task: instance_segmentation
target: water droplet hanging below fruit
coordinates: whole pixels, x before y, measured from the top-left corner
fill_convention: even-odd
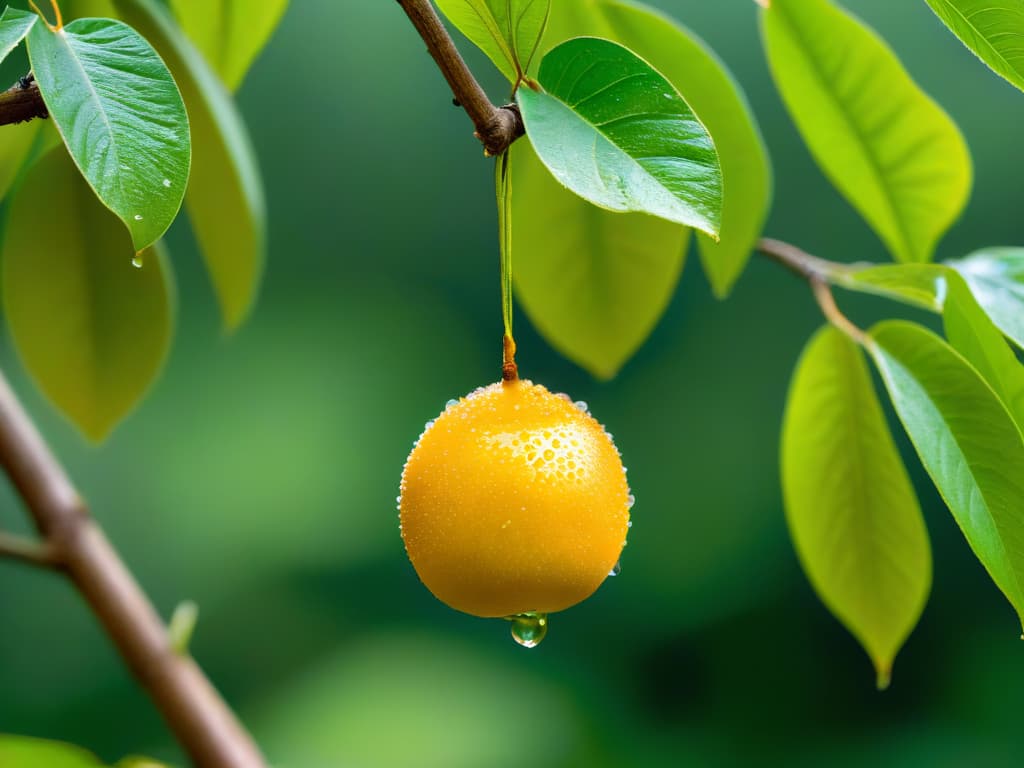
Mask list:
[[[608,575],[612,577],[617,576],[621,573],[621,562],[617,561],[610,571]]]
[[[534,648],[545,638],[547,631],[547,614],[526,613],[508,617],[507,618],[511,623],[511,633],[514,640],[520,645],[527,648]]]

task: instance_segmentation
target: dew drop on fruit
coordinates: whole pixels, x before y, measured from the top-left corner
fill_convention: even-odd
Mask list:
[[[452,408],[450,407],[457,405],[459,401],[456,399],[450,399],[446,402],[445,409]]]
[[[523,647],[530,648],[536,647],[544,638],[547,632],[547,615],[539,613],[525,613],[507,617],[511,624],[511,633],[514,640]]]
[[[576,401],[574,404],[577,409],[584,413],[589,413],[589,408],[588,404],[584,401]]]
[[[633,494],[629,494],[627,498],[627,508],[631,509],[635,504],[635,497]]]
[[[621,573],[621,562],[617,560],[615,564],[612,568],[608,575],[612,577],[617,576]]]

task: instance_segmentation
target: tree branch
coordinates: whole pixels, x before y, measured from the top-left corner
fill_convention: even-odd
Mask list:
[[[830,284],[835,282],[840,278],[856,270],[858,266],[829,261],[812,255],[793,245],[779,240],[764,238],[757,243],[756,250],[767,257],[808,281],[820,309],[829,322],[862,345],[866,340],[866,334],[849,320],[839,309],[833,296]]]
[[[266,763],[252,739],[191,657],[175,653],[161,619],[97,524],[90,517],[80,497],[3,377],[0,373],[0,465],[4,468],[28,509],[44,541],[89,605],[141,685],[145,688],[197,768],[266,768]]]
[[[27,564],[46,569],[60,569],[62,565],[54,548],[46,543],[9,534],[5,532],[0,532],[0,558],[12,559]]]
[[[514,104],[498,107],[493,105],[466,65],[429,0],[397,0],[426,44],[428,50],[450,86],[457,104],[463,108],[474,124],[476,137],[481,141],[488,156],[498,156],[505,152],[514,141],[526,132],[518,107]]]
[[[37,84],[31,74],[20,80],[8,89],[0,94],[0,126],[24,122],[37,118],[48,118],[48,113]]]

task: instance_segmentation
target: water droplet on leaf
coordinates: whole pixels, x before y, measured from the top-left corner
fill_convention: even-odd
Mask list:
[[[139,252],[134,255],[131,261],[132,266],[136,268],[142,268],[144,265],[144,258],[142,252]]]

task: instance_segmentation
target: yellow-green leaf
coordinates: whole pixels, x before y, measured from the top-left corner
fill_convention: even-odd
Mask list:
[[[827,0],[773,0],[762,13],[763,37],[772,74],[793,119],[819,166],[837,189],[869,223],[899,262],[930,262],[938,240],[960,214],[967,200],[971,184],[971,165],[967,147],[954,122],[914,82],[889,47],[869,28]]]
[[[947,289],[943,312],[944,327],[948,341],[975,369],[991,387],[1007,409],[1019,428],[1024,428],[1024,369],[1002,334],[985,312],[971,292],[963,278],[951,269],[947,279]]]
[[[170,4],[181,28],[232,92],[240,86],[252,63],[266,45],[287,9],[289,0],[170,0]]]
[[[645,340],[668,305],[681,273],[689,230],[669,222],[641,214],[615,214],[590,205],[557,183],[534,153],[525,137],[512,147],[512,174],[513,278],[520,303],[538,330],[557,350],[601,379],[611,378]]]
[[[939,18],[962,42],[970,50],[996,73],[1018,88],[1024,91],[1024,3],[1019,0],[925,0]]]
[[[552,10],[551,27],[556,33],[570,35],[588,34],[608,38],[630,48],[658,69],[686,99],[711,134],[718,150],[725,193],[723,201],[719,242],[700,232],[697,238],[704,270],[716,295],[721,298],[726,296],[742,272],[762,231],[771,200],[772,182],[768,157],[755,120],[742,91],[725,65],[706,44],[691,31],[666,15],[642,4],[617,0],[560,0]]]
[[[13,198],[3,243],[3,299],[8,324],[21,360],[46,396],[91,439],[101,441],[138,402],[156,379],[169,349],[172,332],[172,288],[169,264],[154,248],[144,253],[141,269],[133,266],[134,247],[126,229],[97,199],[63,148],[56,148],[40,159],[29,171]]]
[[[463,34],[486,54],[512,84],[517,84],[530,67],[541,39],[548,16],[551,0],[436,0],[437,7]]]
[[[885,321],[871,329],[867,345],[887,387],[894,406],[922,462],[978,558],[1024,622],[1024,441],[1006,408],[986,382],[965,359],[932,332],[906,321]]]
[[[163,10],[152,0],[116,0],[115,4],[122,18],[142,33],[164,58],[178,83],[190,116],[193,144],[193,166],[185,203],[193,228],[220,303],[226,328],[234,329],[245,319],[258,293],[265,257],[265,206],[262,183],[245,126],[229,94],[203,59]]]
[[[863,355],[857,345],[835,328],[825,327],[807,344],[791,384],[784,421],[781,454],[786,514],[793,542],[809,580],[822,601],[859,641],[875,664],[879,688],[888,685],[893,659],[919,618],[929,592],[931,576],[930,546],[917,499],[882,412]]]

